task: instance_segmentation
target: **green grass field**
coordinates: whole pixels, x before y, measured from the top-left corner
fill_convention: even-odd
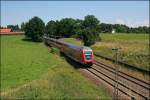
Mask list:
[[[110,58],[114,58],[115,53],[112,50],[112,48],[121,48],[119,57],[120,61],[126,62],[126,63],[137,66],[144,69],[149,70],[149,38],[148,34],[123,34],[119,33],[121,34],[100,34],[102,41],[100,42],[98,42],[91,46],[91,47],[94,51],[94,52],[103,56],[110,57]],[[66,38],[65,41],[71,42],[71,43],[79,45],[83,45],[83,43],[72,38]]]
[[[1,36],[1,98],[4,99],[98,99],[102,98],[109,99],[111,98],[103,87],[99,86],[97,86],[85,78],[76,70],[62,57],[58,55],[50,53],[50,48],[46,47],[43,43],[36,43],[29,41],[27,41],[23,40],[25,36]]]

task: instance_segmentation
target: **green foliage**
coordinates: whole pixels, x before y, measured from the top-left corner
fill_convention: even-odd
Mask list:
[[[100,29],[102,33],[110,32],[108,33],[110,33],[112,29],[112,25],[110,24],[101,23],[100,25]]]
[[[56,48],[52,47],[50,52],[54,54],[59,54],[59,52],[60,52],[58,48]]]
[[[128,27],[125,25],[116,24],[112,26],[113,28],[114,29],[115,29],[117,33],[128,33],[129,31],[129,27]]]
[[[69,37],[75,34],[75,29],[76,21],[74,19],[70,18],[65,18],[61,20],[60,19],[59,26],[59,35],[63,37]]]
[[[11,28],[11,31],[16,32],[14,31],[19,31],[20,30],[18,25],[7,25],[7,28]]]
[[[84,43],[85,46],[90,46],[94,44],[96,40],[99,40],[99,32],[98,27],[99,29],[98,25],[99,27],[99,21],[96,17],[95,19],[95,16],[91,15],[87,15],[89,16],[85,16],[85,18],[82,25],[83,25],[82,35],[81,33],[82,37],[82,39]]]
[[[93,15],[89,15],[85,16],[84,20],[79,19],[65,18],[64,18],[59,21],[52,21],[48,22],[46,30],[47,35],[48,34],[53,35],[61,37],[65,37],[70,38],[68,37],[73,37],[81,39],[84,39],[83,42],[86,42],[85,45],[89,46],[95,43],[95,41],[99,41],[102,39],[99,37],[99,33],[111,33],[113,29],[114,31],[115,29],[116,33],[149,33],[149,27],[144,26],[142,27],[135,28],[131,28],[125,25],[119,24],[109,24],[101,23],[100,25],[100,21]]]
[[[87,43],[84,43],[84,44],[89,46],[95,43],[95,41],[99,41],[102,39],[99,37],[99,33],[111,33],[113,29],[114,30],[118,33],[149,33],[149,27],[143,26],[144,27],[131,28],[125,25],[117,24],[109,24],[101,23],[100,25],[100,21],[93,15],[89,15],[85,16],[84,20],[78,19],[68,18],[64,18],[59,21],[58,20],[54,21],[52,20],[48,22],[46,26],[46,30],[45,30],[43,21],[39,18],[37,17],[33,17],[35,18],[30,19],[28,23],[22,23],[21,28],[23,30],[25,30],[25,35],[30,38],[34,41],[41,41],[42,39],[43,34],[45,33],[50,36],[55,36],[60,38],[61,37],[76,37],[82,39],[84,38],[83,42],[86,42],[85,39],[90,39],[92,40],[87,40]],[[24,27],[25,25],[25,29]],[[87,35],[89,36],[86,36]]]
[[[24,31],[25,29],[25,24],[27,23],[22,22],[21,25],[21,30]]]
[[[135,28],[130,28],[129,31],[130,29],[129,33],[145,33],[149,34],[150,32],[150,27],[142,26]]]
[[[83,20],[77,19],[75,21],[75,26],[74,31],[75,29],[75,34],[72,36],[82,39],[82,35],[83,25],[82,26]]]
[[[46,34],[48,34],[50,36],[54,35],[53,36],[65,37],[78,36],[78,33],[81,32],[81,28],[82,24],[81,26],[82,20],[78,19],[74,20],[76,19],[68,18],[63,18],[65,19],[61,19],[60,21],[52,21],[52,20],[47,23],[46,28]]]
[[[46,33],[49,35],[54,35],[52,36],[56,35],[57,27],[56,22],[51,20],[51,21],[48,22],[46,26]]]
[[[119,33],[149,33],[150,28],[145,26],[141,26],[136,28],[129,27],[125,25],[119,24],[108,24],[102,23],[101,22],[100,27],[101,32],[106,33],[111,33],[114,28],[116,32]]]
[[[83,41],[85,46],[90,46],[94,44],[95,42],[94,32],[96,32],[96,31],[88,29],[84,30],[82,32],[82,41]]]
[[[125,26],[127,25],[117,24],[108,24],[104,23],[98,24],[101,22],[93,15],[87,15],[84,20],[78,19],[68,18],[64,18],[59,21],[58,20],[54,21],[52,20],[47,23],[46,28],[46,34],[53,35],[61,37],[69,37],[73,36],[75,37],[82,38],[82,31],[85,29],[94,29],[98,32],[101,33],[111,33],[113,29],[114,31],[115,29],[116,33],[147,33],[147,35],[150,31],[150,27],[144,26],[134,27],[136,28]],[[26,33],[25,35],[28,37],[33,39],[33,41],[41,41],[41,36],[43,35],[44,26],[43,22],[40,18],[36,17],[31,19],[37,19],[41,21],[35,21],[29,24],[29,22],[27,23],[21,23],[21,31],[25,31]],[[20,30],[18,25],[7,25],[7,27],[12,29],[12,31],[20,31]],[[35,22],[40,22],[38,23],[42,25],[39,25]],[[95,40],[102,40],[99,38]],[[1,26],[1,28],[5,28],[3,27]],[[43,27],[43,30],[40,29],[42,29]]]
[[[42,37],[45,32],[45,25],[43,21],[39,18],[38,17],[34,17],[30,19],[29,22],[26,23],[25,28],[25,33],[26,37],[31,38],[33,41],[38,42],[42,41]]]
[[[97,28],[99,24],[99,20],[93,15],[89,15],[85,16],[85,18],[82,25],[83,25],[84,28],[91,29],[96,29]]]

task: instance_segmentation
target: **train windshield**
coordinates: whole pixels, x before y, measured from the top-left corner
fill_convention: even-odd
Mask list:
[[[86,61],[87,60],[93,59],[92,58],[92,51],[85,51],[84,53]]]

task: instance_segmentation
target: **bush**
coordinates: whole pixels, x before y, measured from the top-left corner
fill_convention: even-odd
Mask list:
[[[59,52],[60,52],[58,48],[56,48],[52,47],[50,52],[54,54],[59,54]]]
[[[33,18],[29,20],[30,21],[26,23],[25,28],[25,33],[26,37],[31,38],[33,41],[38,42],[42,41],[42,36],[44,35],[45,29],[45,25],[43,21],[39,18],[37,17],[33,17]]]

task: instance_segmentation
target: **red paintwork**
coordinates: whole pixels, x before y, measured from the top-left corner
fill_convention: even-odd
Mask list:
[[[11,29],[7,28],[3,29],[0,29],[0,33],[7,33],[11,32]]]
[[[82,52],[82,59],[79,61],[84,62],[95,62],[94,57],[93,50],[92,53],[92,59],[91,60],[87,60],[85,59],[83,49]]]
[[[81,62],[84,62],[84,58],[85,60],[84,55],[83,49],[82,51],[81,49],[82,54],[81,57],[82,55]]]
[[[95,62],[93,50],[92,53],[92,62]]]

